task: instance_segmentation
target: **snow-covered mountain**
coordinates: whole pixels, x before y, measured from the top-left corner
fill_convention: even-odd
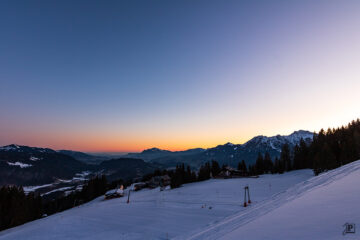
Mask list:
[[[48,148],[42,148],[23,146],[13,144],[6,146],[0,147],[0,186],[13,184],[17,185],[30,186],[57,183],[59,179],[68,182],[82,172],[88,172],[105,174],[110,181],[121,178],[126,180],[135,178],[154,171],[158,166],[151,163],[146,163],[140,159],[119,158],[115,159],[109,159],[103,162],[97,161],[96,164],[88,164],[84,162],[93,163],[94,157],[84,153],[64,150],[60,151],[56,151]]]
[[[27,153],[54,153],[57,152],[53,150],[48,148],[40,148],[36,147],[22,146],[16,144],[13,144],[9,145],[0,147],[0,151],[5,152],[10,152]]]
[[[0,186],[8,184],[25,185],[35,185],[53,182],[56,179],[71,179],[74,175],[87,169],[87,165],[78,161],[71,157],[57,152],[51,149],[16,145],[12,144],[7,146],[0,147]]]
[[[302,138],[306,143],[310,143],[312,141],[313,137],[314,134],[308,131],[300,130],[292,133],[293,134],[283,136],[281,135],[271,136],[273,137],[259,136],[255,137],[244,144],[243,143],[243,147],[253,150],[256,149],[270,148],[275,150],[279,152],[281,151],[281,147],[285,144],[287,144],[291,147],[293,147],[300,142]]]
[[[288,135],[278,135],[270,137],[262,136],[257,136],[243,144],[238,144],[228,143],[211,148],[205,149],[200,148],[183,151],[173,152],[166,150],[162,150],[155,148],[149,149],[137,154],[128,154],[127,157],[131,157],[144,159],[146,161],[157,162],[169,166],[173,166],[180,163],[184,163],[196,168],[208,161],[215,160],[221,164],[226,164],[236,167],[239,161],[243,160],[248,164],[254,164],[259,153],[265,154],[267,151],[273,159],[280,156],[282,146],[287,143],[292,150],[302,139],[308,144],[311,143],[314,134],[308,131],[300,130]]]
[[[278,135],[270,137],[262,136],[257,136],[243,144],[239,144],[227,143],[223,145],[218,145],[217,147],[208,149],[204,152],[205,157],[203,161],[209,161],[213,159],[218,161],[219,163],[231,165],[235,167],[239,161],[244,160],[248,164],[253,164],[256,160],[259,153],[264,154],[268,152],[273,159],[280,156],[282,146],[285,144],[289,145],[290,149],[292,149],[303,139],[309,145],[312,141],[313,137],[313,133],[304,130],[300,130],[292,133],[293,134],[282,136],[283,135]]]

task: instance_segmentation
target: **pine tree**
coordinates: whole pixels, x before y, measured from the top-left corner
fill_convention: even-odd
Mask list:
[[[201,166],[199,170],[198,179],[198,181],[202,181],[206,180],[210,178],[210,171],[211,173],[210,163],[206,162],[208,163],[205,163],[205,165]]]
[[[272,162],[270,154],[267,152],[265,153],[264,162],[264,172],[267,173],[272,172],[273,164],[273,162]]]
[[[259,175],[264,173],[264,159],[262,154],[260,153],[259,152],[258,157],[255,164],[255,170],[256,174],[258,174]]]
[[[280,171],[280,163],[278,157],[276,157],[274,161],[274,166],[273,167],[272,174],[279,173]]]
[[[220,172],[221,170],[219,165],[217,161],[213,160],[211,166],[211,172],[213,177],[217,176]]]
[[[244,160],[242,160],[242,161],[238,163],[238,167],[236,168],[240,171],[244,171],[242,172],[247,173],[248,172],[246,164]]]
[[[284,171],[291,171],[292,169],[290,153],[290,149],[288,144],[284,144],[282,147],[280,158],[280,163],[284,165]]]

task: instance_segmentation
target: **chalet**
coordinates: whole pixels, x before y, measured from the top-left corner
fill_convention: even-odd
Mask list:
[[[110,190],[105,193],[105,199],[110,199],[114,198],[123,197],[124,195],[124,188],[122,184],[121,186],[115,189]]]
[[[170,185],[171,179],[168,175],[165,175],[161,176],[155,176],[151,178],[148,182],[148,187],[150,188],[163,187]]]
[[[164,187],[170,185],[171,179],[168,175],[163,175],[165,176],[155,176],[151,178],[148,182],[149,189],[150,188],[156,188],[160,186],[160,187]]]
[[[144,182],[140,182],[136,183],[132,184],[132,185],[131,189],[135,191],[141,190],[142,189],[148,186],[148,184]]]

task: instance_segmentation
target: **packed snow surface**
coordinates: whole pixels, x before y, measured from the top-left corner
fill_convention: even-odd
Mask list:
[[[300,170],[278,175],[264,175],[259,178],[215,179],[202,182],[187,184],[180,188],[171,190],[159,191],[159,188],[150,190],[143,190],[136,192],[131,192],[129,205],[126,203],[127,197],[108,200],[104,200],[104,197],[100,197],[89,203],[24,225],[0,232],[0,240],[13,240],[17,239],[38,240],[53,239],[57,240],[68,239],[84,239],[88,240],[101,239],[163,239],[172,238],[195,231],[225,220],[230,216],[244,212],[250,209],[242,207],[244,196],[244,186],[249,185],[250,192],[254,207],[270,197],[286,190],[290,187],[311,178],[313,174],[311,170]]]
[[[196,230],[191,233],[180,236],[179,239],[217,239],[232,240],[239,239],[256,240],[260,239],[273,240],[285,240],[294,239],[298,240],[317,239],[360,239],[359,233],[349,233],[343,236],[344,226],[347,222],[359,226],[360,222],[360,191],[358,183],[360,178],[360,160],[334,170],[327,172],[296,185],[281,193],[274,195],[268,199],[258,203],[223,220],[217,223],[215,222],[205,227]]]

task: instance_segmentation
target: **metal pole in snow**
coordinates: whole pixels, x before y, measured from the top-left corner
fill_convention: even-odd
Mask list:
[[[129,201],[130,197],[130,194],[131,190],[129,189],[128,194],[128,196],[127,203],[131,202]]]
[[[249,187],[247,187],[248,195],[248,200],[249,198],[248,202],[250,205],[251,201],[250,198]]]
[[[246,196],[246,191],[247,187],[245,187],[244,190],[244,207],[248,206],[247,205]]]

